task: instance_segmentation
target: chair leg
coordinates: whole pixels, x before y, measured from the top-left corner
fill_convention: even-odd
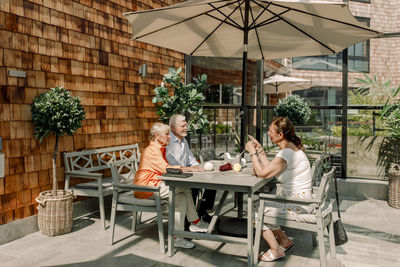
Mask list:
[[[258,255],[260,246],[261,232],[263,223],[264,215],[264,201],[260,200],[258,212],[258,216],[256,222],[256,228],[254,244],[254,264],[256,265],[258,262]]]
[[[324,240],[324,229],[323,227],[321,218],[317,218],[317,224],[318,230],[317,234],[318,242],[320,257],[320,265],[321,267],[325,267],[327,266],[326,259],[325,249]]]
[[[311,232],[312,244],[313,247],[316,247],[317,245],[317,241],[316,236],[317,234],[313,232]]]
[[[137,220],[137,215],[138,217],[137,211],[133,211],[132,214],[132,221],[131,230],[134,234],[136,232]]]
[[[163,220],[161,207],[161,203],[160,198],[158,193],[156,196],[157,220],[158,222],[159,244],[160,242],[160,252],[163,254],[165,254],[166,250],[165,249],[165,240],[163,224]]]
[[[115,221],[117,209],[118,193],[119,192],[115,191],[113,193],[112,205],[110,223],[110,231],[109,244],[112,245],[113,245],[114,235],[115,225]]]
[[[332,215],[330,214],[329,233],[330,250],[331,254],[331,258],[335,259],[336,257],[336,252],[334,236],[333,221]]]
[[[98,181],[99,203],[99,208],[101,221],[103,225],[103,229],[105,230],[106,228],[105,211],[104,204],[104,200],[102,188],[102,184],[100,178]]]

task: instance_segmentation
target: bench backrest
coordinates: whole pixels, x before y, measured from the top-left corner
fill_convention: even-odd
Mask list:
[[[333,168],[328,172],[323,174],[318,189],[316,198],[321,202],[319,203],[323,203],[327,200],[329,193],[330,184],[331,184],[335,174],[335,167],[331,167]]]
[[[127,159],[132,157],[136,159],[134,164],[138,164],[140,159],[139,144],[132,144],[134,145],[129,145],[114,147],[105,148],[75,152],[64,153],[65,171],[75,171],[94,172],[104,170],[109,168],[109,163],[119,160]]]

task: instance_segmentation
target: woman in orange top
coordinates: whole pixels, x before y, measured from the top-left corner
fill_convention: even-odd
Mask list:
[[[160,198],[168,200],[169,194],[169,187],[165,185],[161,178],[161,174],[166,173],[166,168],[173,168],[180,169],[183,171],[195,171],[197,168],[190,167],[174,166],[169,165],[166,159],[166,147],[171,139],[169,126],[158,122],[153,124],[152,128],[150,130],[150,143],[142,152],[138,171],[135,173],[134,184],[139,185],[160,187]],[[191,223],[189,229],[193,232],[207,232],[208,224],[200,219],[195,208],[191,192],[189,188],[177,187],[175,189],[175,221],[177,230],[184,230],[184,221],[185,215]],[[194,247],[194,243],[193,243],[181,238],[176,238],[175,243],[175,247],[190,248]],[[149,192],[135,192],[135,196],[138,198],[152,198],[153,193]]]

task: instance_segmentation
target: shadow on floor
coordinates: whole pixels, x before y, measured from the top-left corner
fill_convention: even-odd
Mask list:
[[[96,260],[91,261],[79,262],[69,264],[57,265],[51,265],[54,266],[62,266],[87,267],[94,266],[92,267],[115,266],[163,266],[170,267],[181,266],[179,265],[168,264],[161,261],[152,260],[135,255],[130,254],[128,255],[108,257],[102,257]]]

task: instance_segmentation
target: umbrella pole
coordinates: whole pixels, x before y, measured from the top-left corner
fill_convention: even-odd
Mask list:
[[[244,32],[243,51],[242,74],[242,94],[241,117],[241,121],[240,144],[240,152],[244,150],[245,146],[245,142],[247,133],[247,120],[248,112],[246,104],[247,82],[247,67],[248,35],[248,31],[249,11],[250,7],[249,0],[245,0],[245,15]]]
[[[243,33],[244,31],[243,51],[242,74],[242,95],[241,116],[241,120],[240,143],[240,152],[244,151],[247,132],[247,122],[248,110],[246,104],[247,82],[247,62],[248,40],[248,31],[249,11],[250,7],[249,0],[245,0],[245,17],[244,28]],[[243,214],[243,194],[239,193],[235,193],[238,209],[238,218],[242,220]]]

